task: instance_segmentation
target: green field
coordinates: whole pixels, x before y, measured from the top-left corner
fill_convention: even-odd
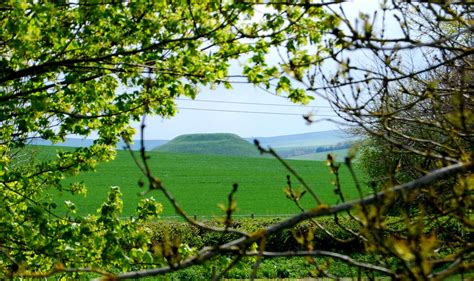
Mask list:
[[[238,207],[237,215],[268,215],[293,214],[298,212],[297,208],[285,196],[283,190],[286,185],[286,177],[288,173],[278,161],[274,159],[182,154],[175,154],[159,152],[150,152],[150,164],[154,173],[174,195],[188,214],[202,216],[219,216],[223,213],[216,205],[226,202],[228,193],[231,189],[233,183],[239,183],[239,189],[236,196]],[[76,203],[80,215],[96,212],[111,186],[119,186],[123,194],[124,202],[124,217],[132,215],[139,199],[144,198],[137,194],[142,191],[138,186],[137,182],[144,178],[132,160],[128,151],[118,151],[117,158],[111,162],[99,164],[96,172],[88,172],[66,180],[65,183],[76,181],[84,181],[88,187],[88,193],[86,197],[54,193],[55,199],[59,206],[64,206],[64,200],[70,200]],[[308,183],[324,203],[335,203],[335,198],[331,182],[335,178],[329,172],[325,162],[289,160],[289,163],[306,179]],[[342,168],[341,172],[343,187],[346,198],[355,198],[356,194],[352,181],[346,168]],[[164,209],[163,216],[174,215],[174,211],[166,201],[161,193],[155,191],[148,194],[163,203]],[[53,157],[56,149],[65,148],[43,147],[39,146],[34,148],[38,153],[38,158]],[[314,204],[307,193],[302,203],[307,207],[313,207]],[[299,186],[293,178],[295,188]]]

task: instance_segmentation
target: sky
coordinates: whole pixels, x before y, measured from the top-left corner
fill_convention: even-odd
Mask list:
[[[296,134],[345,128],[339,124],[324,120],[335,115],[323,98],[316,96],[314,100],[306,106],[296,106],[284,97],[274,95],[248,84],[234,84],[230,91],[220,87],[215,90],[201,89],[195,100],[177,100],[178,112],[174,117],[167,119],[159,117],[147,117],[145,135],[145,139],[171,139],[182,134],[203,133],[233,133],[243,137],[263,137]],[[378,6],[378,1],[354,1],[346,4],[344,11],[355,17],[361,9],[372,11]],[[302,116],[311,112],[314,120],[320,121],[308,125]],[[268,59],[277,61],[276,56],[271,55]],[[133,123],[134,127],[138,130],[140,123]]]
[[[214,90],[202,90],[195,100],[184,98],[177,101],[178,113],[173,117],[166,119],[159,117],[146,117],[145,139],[170,139],[183,134],[202,133],[233,133],[243,137],[259,137],[295,134],[336,129],[339,128],[334,123],[326,121],[316,122],[309,126],[302,116],[311,112],[318,119],[327,118],[334,115],[326,102],[318,98],[305,106],[295,105],[285,98],[273,95],[251,85],[238,84],[231,90],[220,89]],[[134,127],[138,128],[139,124],[135,122]]]

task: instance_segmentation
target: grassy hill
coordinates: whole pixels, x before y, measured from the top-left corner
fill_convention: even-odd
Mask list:
[[[328,131],[324,131],[309,133],[289,135],[272,137],[256,137],[260,142],[264,146],[270,146],[274,148],[282,147],[286,148],[295,147],[314,147],[332,145],[343,142],[352,141],[356,140],[358,137],[350,134],[342,130],[330,130]],[[253,138],[249,138],[248,140],[253,140]]]
[[[319,147],[354,141],[358,138],[341,130],[331,130],[309,133],[269,137],[244,138],[250,145],[245,144],[239,136],[232,134],[204,134],[184,135],[176,138],[174,143],[169,146],[165,146],[160,149],[158,148],[169,142],[169,140],[160,139],[152,140],[145,140],[145,147],[146,151],[157,150],[172,152],[206,154],[210,152],[211,154],[226,155],[256,156],[257,154],[253,144],[254,139],[258,139],[263,147],[270,146],[276,150],[284,158],[290,158],[314,153],[316,148]],[[65,142],[53,144],[54,146],[61,147],[84,147],[91,146],[95,140],[91,139],[66,138]],[[51,142],[40,139],[35,139],[30,144],[47,146],[53,145]],[[131,146],[132,150],[139,150],[141,142],[138,139]],[[122,150],[126,147],[122,140],[117,145],[117,150]],[[189,145],[183,143],[188,141],[193,142],[193,147],[189,149]]]
[[[178,136],[167,143],[160,146],[155,149],[157,151],[175,153],[202,154],[236,156],[255,157],[260,155],[254,145],[234,134],[222,133],[218,133],[216,134],[191,134]]]
[[[31,145],[51,146],[64,147],[88,147],[94,144],[94,140],[92,139],[66,138],[64,142],[60,143],[53,144],[49,141],[41,139],[35,139],[31,141]],[[168,142],[168,140],[156,140],[144,140],[145,149],[148,151]],[[140,140],[134,140],[134,142],[130,145],[132,150],[141,150],[141,144]],[[127,148],[125,144],[121,139],[117,145],[117,150],[123,150]]]
[[[251,214],[262,215],[293,214],[300,211],[287,198],[283,191],[286,185],[286,177],[288,173],[278,161],[272,158],[231,157],[227,156],[165,153],[152,151],[149,162],[153,172],[174,195],[182,207],[192,215],[223,215],[222,211],[216,205],[227,202],[227,196],[233,184],[238,183],[239,187],[236,197],[238,210],[236,215],[247,215]],[[74,201],[79,215],[94,214],[106,197],[111,186],[119,186],[123,195],[123,218],[133,214],[138,201],[144,197],[137,194],[144,190],[138,187],[138,181],[144,178],[131,157],[128,151],[117,151],[117,158],[113,161],[99,164],[96,172],[81,173],[77,176],[68,178],[63,182],[66,186],[74,182],[84,182],[88,187],[88,192],[86,196],[74,196],[66,192],[62,193],[54,190],[50,190],[58,207],[57,212],[64,212],[64,200]],[[335,203],[334,186],[330,183],[335,179],[324,162],[288,160],[289,164],[302,176],[323,202],[328,203]],[[342,191],[347,199],[357,198],[357,193],[352,180],[347,169],[343,166],[341,170]],[[46,146],[34,146],[30,152],[40,159],[49,159],[54,158],[57,150],[69,150],[73,148]],[[163,216],[174,215],[174,211],[160,192],[150,192],[146,196],[153,196],[164,205]],[[301,203],[308,208],[314,207],[314,202],[307,193]],[[298,189],[302,187],[293,179],[293,187]]]

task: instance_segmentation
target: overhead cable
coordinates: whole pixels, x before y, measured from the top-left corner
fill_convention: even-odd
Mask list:
[[[283,104],[263,103],[246,102],[228,101],[208,100],[200,100],[186,99],[178,98],[175,100],[183,101],[202,102],[213,103],[234,104],[254,105],[269,106],[291,107],[312,108],[332,108],[329,106],[318,106],[298,105],[294,104],[288,105]]]
[[[195,108],[183,107],[178,106],[178,109],[191,110],[202,111],[221,112],[240,113],[255,114],[276,115],[298,116],[302,116],[305,114],[299,113],[293,113],[275,112],[255,111],[232,110],[222,109],[199,108]],[[318,117],[337,117],[336,115],[318,114],[313,114],[313,116]]]

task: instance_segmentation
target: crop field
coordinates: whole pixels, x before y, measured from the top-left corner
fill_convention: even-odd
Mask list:
[[[175,154],[159,152],[149,152],[150,158],[149,163],[152,168],[154,175],[161,179],[164,184],[176,198],[189,215],[206,216],[223,216],[223,211],[218,208],[218,204],[227,202],[227,196],[235,182],[240,186],[235,197],[237,201],[237,210],[236,215],[280,215],[297,213],[298,209],[291,201],[287,199],[283,190],[287,186],[286,179],[288,172],[276,159],[182,154]],[[111,162],[99,164],[96,171],[85,173],[66,179],[65,184],[75,181],[83,181],[88,187],[87,196],[73,195],[66,193],[53,192],[56,203],[62,208],[65,200],[71,200],[76,204],[78,214],[95,214],[100,205],[104,201],[111,186],[119,186],[123,196],[123,217],[127,217],[133,214],[139,200],[144,197],[138,194],[147,188],[140,188],[138,184],[139,179],[146,180],[133,161],[128,151],[118,151],[117,158]],[[332,182],[335,178],[330,172],[324,161],[303,161],[291,160],[287,161],[306,181],[324,203],[334,203],[336,199]],[[347,198],[357,198],[357,193],[347,168],[343,167],[341,171],[341,180],[343,192]],[[152,191],[145,196],[151,196],[163,203],[164,209],[162,217],[175,215],[173,210],[159,191]],[[42,146],[36,146],[39,157],[53,157],[56,149],[66,149]],[[307,209],[315,206],[309,194],[304,195],[302,202]],[[296,178],[292,177],[293,188],[302,189],[301,185],[297,183]],[[65,209],[58,207],[58,212]]]

